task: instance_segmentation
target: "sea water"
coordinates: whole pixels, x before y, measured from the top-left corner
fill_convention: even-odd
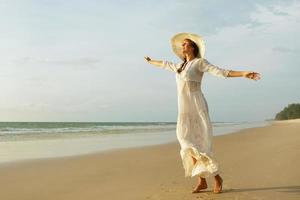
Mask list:
[[[16,161],[21,161],[30,159],[69,156],[84,154],[114,149],[135,147],[166,143],[176,141],[176,122],[0,122],[0,163]],[[268,125],[268,121],[259,121],[257,122],[213,122],[213,132],[216,136],[237,131],[245,128],[258,127]]]

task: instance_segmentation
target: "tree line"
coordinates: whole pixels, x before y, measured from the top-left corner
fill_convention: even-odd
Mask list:
[[[283,110],[276,114],[275,119],[276,120],[282,120],[295,119],[300,118],[300,104],[298,103],[294,103],[290,104],[283,109]]]

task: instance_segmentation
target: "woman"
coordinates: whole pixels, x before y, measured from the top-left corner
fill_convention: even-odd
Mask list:
[[[219,169],[218,164],[214,158],[212,150],[212,126],[209,115],[207,102],[201,90],[201,83],[204,72],[208,72],[216,76],[224,78],[231,77],[243,77],[255,80],[260,80],[259,73],[247,71],[236,71],[220,68],[209,63],[204,57],[204,43],[201,37],[195,34],[189,33],[179,33],[172,37],[171,42],[173,51],[184,62],[176,64],[168,61],[154,60],[148,57],[144,57],[149,63],[154,65],[176,73],[176,78],[178,98],[178,114],[176,131],[176,135],[181,147],[180,153],[185,173],[185,177],[190,177],[197,176],[199,177],[197,186],[191,192],[196,193],[207,188],[206,178],[213,174],[215,179],[214,193],[220,193],[222,190],[222,186],[223,180],[219,174]]]

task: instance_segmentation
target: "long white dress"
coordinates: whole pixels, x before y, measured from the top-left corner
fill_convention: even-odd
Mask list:
[[[210,119],[207,102],[201,90],[201,83],[204,72],[208,72],[218,77],[227,78],[229,70],[218,67],[211,64],[204,58],[195,58],[187,63],[185,68],[181,73],[177,73],[177,69],[179,69],[182,63],[174,63],[164,60],[162,68],[176,73],[176,77],[178,100],[178,114],[176,131],[176,135],[181,147],[180,153],[185,173],[185,177],[192,177],[197,175],[201,177],[206,178],[211,175],[216,175],[219,171],[219,166],[214,158],[212,150],[212,125]],[[195,157],[197,161],[194,166],[192,156]]]

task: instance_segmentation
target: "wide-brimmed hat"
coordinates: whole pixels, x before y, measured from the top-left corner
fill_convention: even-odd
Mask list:
[[[202,37],[196,34],[190,33],[178,33],[171,38],[171,42],[172,48],[174,52],[180,59],[184,60],[184,56],[182,53],[182,44],[183,40],[187,38],[191,40],[196,43],[199,49],[198,55],[196,57],[200,58],[204,58],[205,48],[204,39],[203,41]]]

